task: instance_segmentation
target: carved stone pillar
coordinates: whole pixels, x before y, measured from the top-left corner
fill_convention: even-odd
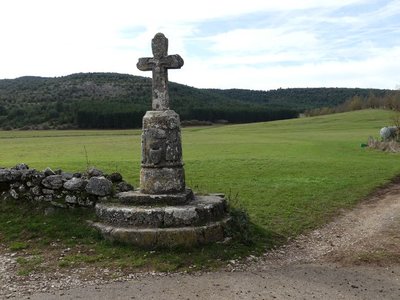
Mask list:
[[[142,149],[142,161],[140,177],[140,189],[142,193],[151,194],[159,194],[178,193],[185,190],[185,178],[182,157],[181,135],[180,128],[180,122],[179,115],[172,110],[164,111],[148,111],[143,118]]]

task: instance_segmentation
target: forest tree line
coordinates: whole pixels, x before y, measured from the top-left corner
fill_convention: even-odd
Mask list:
[[[0,128],[7,129],[21,128],[26,129],[40,129],[57,128],[61,129],[76,128],[141,128],[142,117],[147,110],[151,109],[151,79],[143,77],[114,73],[81,73],[62,77],[51,78],[33,77],[23,77],[15,79],[0,80]],[[299,113],[326,106],[331,108],[343,103],[353,97],[359,97],[363,99],[372,93],[378,97],[386,95],[389,91],[385,90],[330,88],[279,89],[268,91],[259,91],[239,89],[220,90],[216,89],[200,89],[171,82],[169,88],[171,103],[171,108],[180,114],[181,120],[195,120],[211,122],[224,121],[234,123],[242,123],[266,121],[292,118],[297,117]]]
[[[305,116],[313,116],[330,114],[372,108],[374,109],[379,108],[397,111],[400,112],[400,90],[394,90],[386,93],[382,95],[376,95],[372,93],[364,97],[357,95],[350,98],[343,103],[338,105],[334,107],[326,107],[328,106],[313,109],[305,111]]]
[[[294,110],[284,109],[267,109],[254,106],[245,107],[223,108],[225,107],[194,108],[189,110],[177,111],[180,116],[181,120],[194,122],[195,121],[209,121],[209,123],[244,123],[259,122],[295,118],[298,116],[298,112]],[[139,109],[132,107],[122,107],[116,108],[113,104],[103,105],[101,109],[82,109],[77,112],[77,124],[79,128],[86,129],[94,128],[99,129],[113,129],[140,128],[142,125],[142,118],[146,112],[145,108]]]

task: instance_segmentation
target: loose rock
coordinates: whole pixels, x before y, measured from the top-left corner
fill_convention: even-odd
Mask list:
[[[67,195],[65,199],[65,202],[69,204],[75,204],[79,201],[77,201],[77,197],[75,196],[73,196]]]
[[[19,163],[21,164],[17,164],[14,168],[16,170],[27,170],[29,169],[28,165],[27,165],[24,163]]]
[[[116,185],[116,192],[125,192],[134,190],[134,188],[131,184],[127,183],[124,181],[120,182]]]
[[[92,167],[88,170],[87,174],[88,172],[89,177],[96,177],[103,176],[103,172],[100,170],[93,167]]]
[[[79,178],[73,177],[73,178],[65,182],[63,185],[64,188],[69,191],[75,191],[84,190],[87,184],[87,181],[81,178]]]
[[[56,174],[51,168],[48,167],[42,172],[46,175],[44,176],[56,175]]]
[[[62,172],[61,174],[63,181],[65,181],[69,180],[73,178],[73,174],[71,173],[66,172]]]
[[[116,172],[112,173],[107,177],[111,182],[116,183],[121,182],[122,180],[122,175],[120,173]]]
[[[98,177],[91,177],[85,189],[87,193],[98,196],[103,196],[110,195],[112,191],[112,186],[113,186],[111,181],[102,176]]]
[[[0,182],[10,182],[12,177],[11,176],[11,171],[6,169],[0,169]]]
[[[50,189],[60,189],[63,185],[62,176],[60,175],[50,175],[42,180],[42,185]]]

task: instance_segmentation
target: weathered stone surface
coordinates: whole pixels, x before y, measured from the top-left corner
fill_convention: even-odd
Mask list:
[[[195,207],[174,207],[170,206],[165,209],[164,214],[164,224],[163,222],[164,227],[170,227],[197,225],[200,221],[199,214]]]
[[[194,245],[198,245],[201,239],[204,244],[208,243],[200,236],[202,233],[204,228],[183,227],[179,228],[169,228],[162,230],[158,230],[157,235],[157,246],[172,248],[179,246],[180,247],[193,247]]]
[[[74,204],[78,203],[77,196],[73,195],[67,195],[65,198],[65,202],[69,204]]]
[[[172,168],[165,167],[161,168],[142,168],[140,174],[140,188],[143,193],[153,194],[178,193],[184,191],[185,187],[185,176],[183,168]]]
[[[143,118],[142,149],[142,167],[156,168],[169,167],[183,167],[182,160],[181,135],[179,115],[170,109],[166,111],[148,111]]]
[[[92,167],[90,168],[89,169],[87,173],[89,177],[98,177],[103,176],[103,172],[100,170],[96,168]]]
[[[400,128],[399,128],[395,126],[391,126],[387,127],[384,127],[380,129],[380,134],[381,138],[385,141],[391,140],[396,138],[400,131]]]
[[[21,193],[25,193],[27,190],[25,186],[23,185],[22,185],[18,187],[18,192]]]
[[[46,176],[42,173],[41,172],[37,172],[36,171],[32,174],[31,178],[31,181],[33,185],[40,185],[45,177]],[[47,181],[52,181],[52,178],[51,178]],[[51,188],[50,186],[47,188]],[[52,176],[57,176],[55,175],[54,175]],[[51,177],[50,175],[49,177]]]
[[[224,238],[224,233],[226,228],[229,227],[230,221],[232,220],[228,217],[223,220],[223,225],[219,226],[218,222],[211,225],[212,226],[203,227],[202,234],[198,235],[198,243],[201,244],[215,242],[222,241]]]
[[[21,164],[17,164],[14,168],[14,169],[19,170],[28,170],[29,168],[29,166],[24,163],[19,163]]]
[[[153,111],[148,111],[143,119],[142,150],[142,167],[140,181],[140,188],[143,193],[154,194],[158,194],[182,192],[185,188],[184,175],[182,160],[180,125],[179,115],[169,109],[168,83],[167,68],[180,68],[183,64],[182,58],[178,55],[168,55],[168,41],[162,33],[157,33],[152,41],[152,47],[154,58],[143,58],[139,59],[137,66],[142,71],[153,70],[153,99],[152,101]]]
[[[65,199],[65,203],[72,206],[91,207],[94,205],[94,202],[91,200],[87,198],[81,197],[78,195],[67,195]]]
[[[56,173],[49,167],[48,167],[44,170],[43,171],[43,172],[45,176],[56,175]]]
[[[123,192],[116,194],[116,196],[119,202],[124,204],[139,205],[180,205],[185,204],[193,200],[193,192],[189,188],[184,191],[179,193],[169,194],[149,194],[143,193],[139,191],[133,191]]]
[[[92,226],[100,231],[105,239],[113,242],[117,241],[123,243],[137,245],[137,246],[150,248],[157,244],[157,234],[156,229],[147,229],[117,228],[99,223],[92,223]]]
[[[85,189],[87,193],[98,196],[103,196],[110,195],[112,192],[112,188],[113,186],[111,181],[102,176],[98,177],[91,177]]]
[[[95,201],[91,199],[93,198],[88,197],[88,198],[77,197],[78,205],[82,207],[93,207],[95,203]]]
[[[44,200],[44,196],[36,196],[35,195],[34,200],[38,202],[43,202]]]
[[[123,192],[131,191],[134,190],[134,187],[130,184],[124,181],[117,183],[116,186],[116,193]]]
[[[144,58],[140,58],[137,64],[137,68],[142,71],[153,71],[152,90],[152,106],[153,110],[169,110],[168,79],[168,69],[178,69],[182,67],[184,63],[183,59],[178,55],[168,55],[168,39],[161,33],[157,33],[152,40],[152,50],[154,57]]]
[[[74,177],[64,183],[63,185],[64,189],[68,190],[69,191],[79,191],[84,190],[87,184],[87,181],[81,178],[78,178]]]
[[[51,175],[46,177],[41,181],[41,182],[43,186],[49,189],[60,189],[63,185],[62,175]]]
[[[35,169],[24,169],[22,170],[21,171],[21,180],[25,182],[26,181],[31,180],[34,175],[38,173]]]
[[[56,191],[55,195],[54,193],[54,198],[57,199],[61,199],[65,198],[64,193],[63,195],[63,191]]]
[[[114,172],[107,176],[107,180],[108,178],[111,182],[115,183],[118,183],[122,181],[123,178],[121,174],[117,172]]]
[[[31,188],[30,191],[33,195],[38,196],[40,196],[42,194],[41,189],[39,186],[35,186]]]
[[[22,175],[22,171],[20,170],[11,169],[10,171],[11,173],[11,181],[16,181],[21,179]]]
[[[92,223],[92,226],[98,229],[106,239],[134,245],[146,248],[154,248],[165,247],[169,248],[180,247],[192,247],[218,241],[222,240],[224,237],[224,229],[230,221],[229,217],[222,220],[202,226],[195,226],[172,228],[144,228],[116,227],[99,223]]]
[[[169,108],[168,83],[167,68],[180,68],[183,64],[182,58],[178,55],[168,55],[168,39],[161,33],[157,33],[152,41],[152,47],[154,58],[140,58],[137,65],[139,69],[144,71],[153,70],[153,96],[152,103],[153,111],[148,111],[143,118],[142,149],[142,165],[140,177],[140,189],[142,193],[151,194],[179,193],[185,190],[185,179],[182,158],[180,123],[179,115]]]
[[[111,198],[110,196],[106,196],[100,197],[99,195],[97,203],[101,203],[108,202],[112,199]]]
[[[23,184],[19,182],[15,182],[11,184],[10,185],[11,188],[16,188],[17,189]]]
[[[62,179],[64,182],[73,178],[73,174],[71,173],[65,172],[63,172],[61,173]]]
[[[47,194],[42,197],[44,197],[44,201],[49,202],[53,201],[53,195]]]
[[[0,169],[0,182],[10,182],[12,180],[11,171],[7,169]]]
[[[18,199],[19,197],[19,196],[15,189],[10,189],[10,196],[15,199]]]
[[[196,196],[196,199],[184,205],[176,206],[136,206],[124,205],[116,203],[97,203],[95,207],[97,215],[102,222],[112,225],[125,227],[129,226],[140,227],[147,227],[151,228],[156,227],[160,228],[171,227],[181,227],[195,225],[202,225],[222,219],[227,213],[226,199],[214,196]]]
[[[55,194],[55,191],[51,189],[42,189],[42,193],[45,195],[51,195]]]
[[[39,202],[45,201],[44,200],[44,196],[35,196],[33,197],[34,201]]]

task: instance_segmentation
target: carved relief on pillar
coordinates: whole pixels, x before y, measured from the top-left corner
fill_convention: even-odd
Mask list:
[[[179,116],[174,111],[168,110],[170,111],[151,111],[147,112],[143,119],[142,148],[142,167],[158,168],[167,167],[182,167],[182,155],[181,138]]]

